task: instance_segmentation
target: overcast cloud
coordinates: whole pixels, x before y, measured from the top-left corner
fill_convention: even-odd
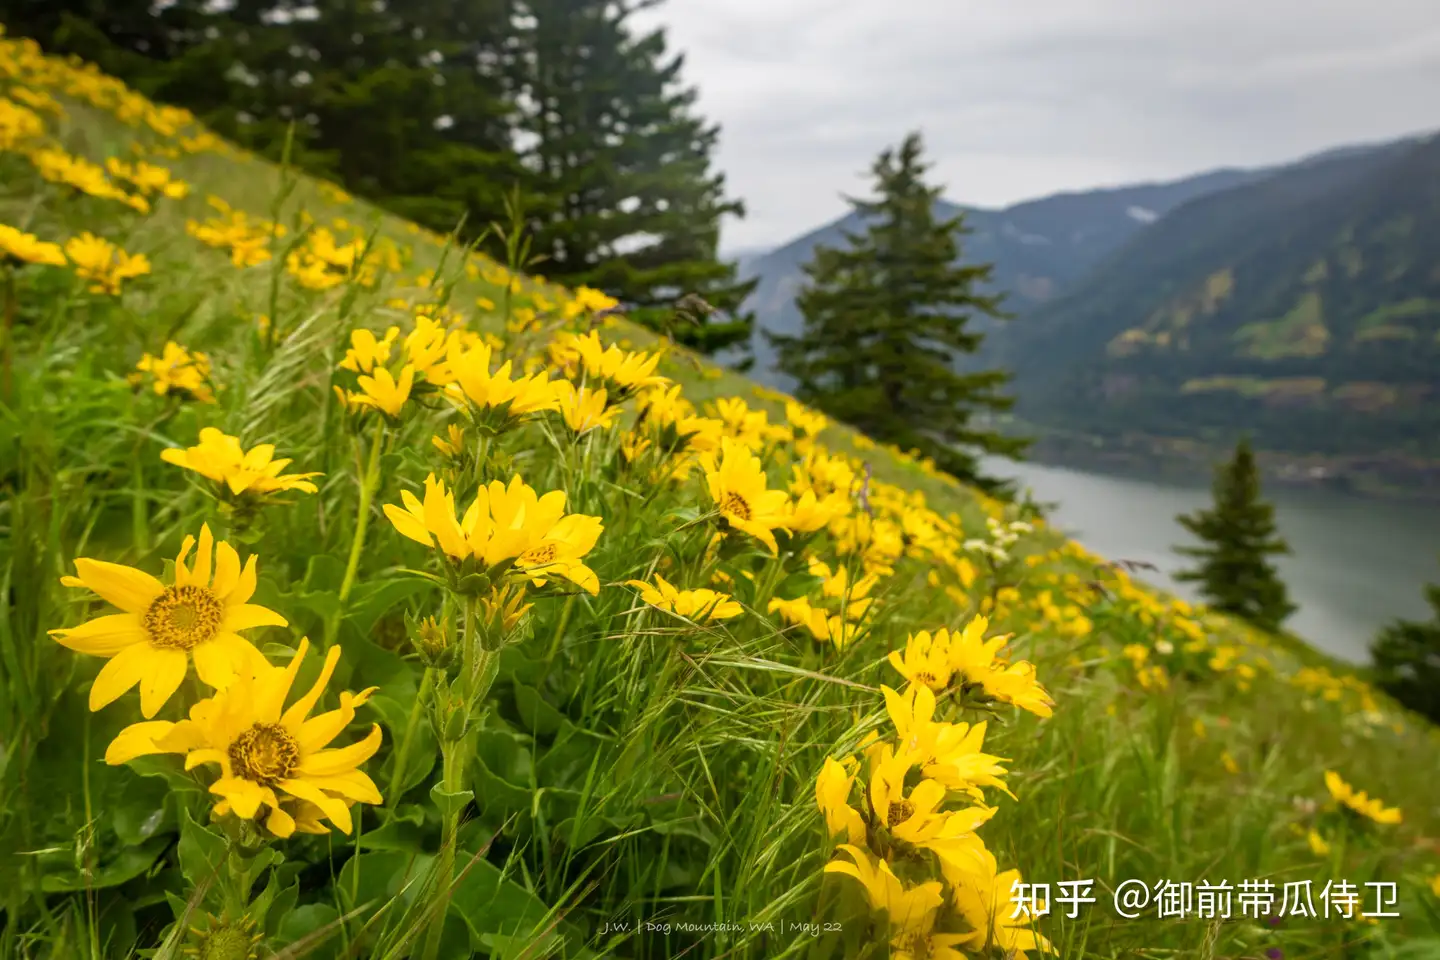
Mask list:
[[[1440,0],[746,0],[671,0],[637,22],[666,25],[672,49],[686,52],[686,81],[701,87],[700,110],[724,129],[717,161],[749,215],[726,225],[723,244],[727,250],[777,246],[845,212],[840,193],[866,192],[865,170],[880,150],[921,128],[947,198],[972,205],[998,206],[1063,190],[1177,177],[1215,167],[1265,165],[1335,146],[1440,129]]]

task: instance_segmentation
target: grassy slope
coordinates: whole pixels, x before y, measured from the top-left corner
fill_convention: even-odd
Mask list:
[[[74,556],[102,557],[154,570],[214,507],[157,455],[212,423],[327,473],[319,495],[267,513],[260,597],[301,625],[322,600],[352,532],[357,472],[327,388],[346,329],[404,323],[407,312],[383,306],[392,296],[427,297],[390,279],[358,294],[342,319],[344,291],[308,295],[282,280],[281,323],[307,325],[272,357],[261,349],[251,318],[270,309],[271,264],[242,271],[185,233],[185,219],[204,217],[207,192],[263,217],[281,193],[281,171],[238,154],[200,153],[169,163],[196,191],[142,219],[110,201],[62,196],[13,155],[1,156],[0,219],[56,240],[89,228],[150,256],[155,269],[117,304],[89,295],[63,271],[27,270],[22,278],[15,402],[0,411],[0,453],[9,477],[0,559],[14,599],[1,623],[6,689],[0,696],[5,870],[21,880],[4,893],[7,919],[0,955],[118,955],[154,944],[165,895],[187,892],[168,850],[184,799],[165,800],[163,782],[94,762],[119,724],[138,719],[132,697],[92,717],[82,705],[95,662],[58,650],[43,631],[81,618],[55,583]],[[1044,927],[1066,956],[1237,956],[1281,946],[1288,958],[1361,955],[1433,933],[1434,898],[1420,883],[1438,869],[1422,838],[1437,831],[1435,733],[1333,675],[1304,690],[1306,650],[1277,648],[1223,620],[1207,620],[1195,674],[1146,689],[1120,648],[1134,643],[1178,667],[1185,609],[1125,583],[1043,529],[1017,543],[1003,584],[982,575],[969,589],[971,605],[990,603],[996,630],[1015,633],[1014,651],[1034,662],[1058,704],[1052,720],[1010,714],[991,724],[987,750],[1008,758],[1014,792],[982,834],[1002,864],[1037,882],[1095,878],[1102,901],[1074,922],[1053,916]],[[538,602],[529,643],[503,672],[480,794],[477,836],[514,812],[522,821],[490,854],[516,871],[505,895],[566,905],[576,940],[618,955],[675,956],[688,942],[651,933],[630,941],[587,938],[607,917],[658,917],[693,921],[812,920],[820,868],[830,851],[813,804],[819,761],[884,716],[878,684],[900,685],[882,656],[915,629],[962,624],[968,612],[925,581],[932,564],[922,558],[885,579],[869,634],[840,655],[757,615],[729,631],[699,632],[635,611],[631,591],[608,585],[595,600]],[[1401,883],[1403,919],[1371,927],[1322,918],[1263,923],[1116,919],[1103,892],[1129,877],[1178,880],[1393,880]],[[591,562],[607,585],[642,574],[667,537],[684,570],[695,554],[673,511],[704,500],[694,481],[677,493],[633,485],[629,498],[547,461],[534,443],[515,449],[537,489],[567,485],[575,508],[605,515],[607,530]],[[383,902],[411,859],[404,823],[389,822],[384,843],[353,860],[334,888],[328,872],[352,853],[346,841],[295,841],[308,908],[269,926],[272,946],[294,938],[372,894]],[[378,615],[372,629],[346,624],[346,685],[381,684],[376,712],[395,741],[421,676],[399,638],[398,612],[433,597],[360,592]],[[156,353],[168,336],[215,356],[222,403],[173,411],[122,382],[143,349]],[[1327,767],[1405,810],[1404,825],[1378,827],[1318,858],[1303,837]],[[984,536],[986,503],[834,426],[824,441],[867,458],[879,479],[918,491],[940,516],[957,512],[969,537]],[[137,133],[106,112],[66,98],[67,117],[50,128],[69,150],[96,159],[125,152]],[[384,463],[377,503],[391,503],[434,467],[431,421],[411,424]],[[736,395],[781,421],[784,408],[732,373],[708,371],[673,353],[665,369],[695,402]],[[394,568],[423,561],[378,517],[361,568],[361,584],[401,583]],[[378,215],[361,203],[338,203],[303,178],[282,211],[367,225]],[[740,955],[777,956],[837,944],[792,935],[728,942]],[[394,219],[379,217],[382,232],[417,249],[406,276],[439,261],[439,249]],[[502,299],[493,283],[461,276],[450,301],[463,314],[478,297]],[[129,855],[162,868],[109,889]],[[369,765],[388,798],[395,790],[389,747]],[[428,830],[423,786],[396,806]],[[1222,661],[1206,663],[1222,647],[1258,670],[1252,680]],[[452,919],[450,949],[482,934]],[[650,335],[623,324],[606,334],[646,345]],[[466,893],[471,914],[484,914],[489,898],[477,887]],[[724,939],[699,937],[698,955],[722,953]],[[551,808],[540,787],[578,801]],[[480,310],[471,323],[499,330],[499,320]],[[598,848],[579,839],[580,826],[596,829]],[[541,706],[516,708],[532,686]]]

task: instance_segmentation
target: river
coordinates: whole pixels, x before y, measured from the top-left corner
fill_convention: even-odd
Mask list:
[[[1299,610],[1286,622],[1287,628],[1333,656],[1353,662],[1368,660],[1368,643],[1382,625],[1395,618],[1427,620],[1432,613],[1421,592],[1425,582],[1440,582],[1440,507],[1371,500],[1309,490],[1269,488],[1265,495],[1275,503],[1277,524],[1293,553],[1274,560]],[[1144,561],[1156,565],[1158,572],[1143,571],[1138,576],[1182,596],[1198,600],[1193,585],[1176,583],[1172,575],[1187,564],[1172,548],[1190,539],[1174,518],[1210,502],[1208,477],[1193,486],[1098,474],[1054,466],[993,460],[983,465],[992,475],[1014,477],[1030,488],[1038,501],[1057,504],[1051,521],[1089,549],[1109,559]]]

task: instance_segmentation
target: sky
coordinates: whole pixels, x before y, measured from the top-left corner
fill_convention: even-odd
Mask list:
[[[637,27],[665,26],[672,49],[686,54],[685,81],[700,88],[699,111],[723,129],[715,164],[748,208],[745,219],[726,221],[721,247],[728,253],[774,248],[845,213],[844,195],[868,194],[867,170],[877,154],[917,128],[925,137],[933,182],[944,184],[947,200],[989,208],[1067,190],[1176,178],[1215,167],[1271,165],[1343,144],[1377,141],[1440,128],[1440,23],[1435,0],[896,0],[670,0],[635,17]]]

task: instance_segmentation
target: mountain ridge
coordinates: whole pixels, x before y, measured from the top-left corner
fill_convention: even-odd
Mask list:
[[[1280,164],[1257,167],[1226,166],[1171,180],[1159,180],[1061,192],[997,208],[962,205],[946,200],[937,202],[938,218],[964,211],[969,232],[961,241],[964,260],[995,264],[990,292],[1006,293],[1006,310],[1021,317],[1064,294],[1151,225],[1193,200],[1272,177],[1275,173],[1367,153],[1419,139],[1417,134],[1392,140],[1335,147]],[[775,359],[763,332],[795,333],[803,321],[793,301],[804,280],[802,268],[818,245],[843,244],[843,232],[863,227],[859,217],[852,212],[761,254],[748,251],[741,264],[741,276],[760,280],[744,308],[756,312],[756,331],[751,344],[756,359],[754,375],[771,385],[786,386],[789,379],[774,369]],[[982,323],[981,328],[993,337],[979,357],[969,359],[966,365],[990,363],[1009,324]]]

